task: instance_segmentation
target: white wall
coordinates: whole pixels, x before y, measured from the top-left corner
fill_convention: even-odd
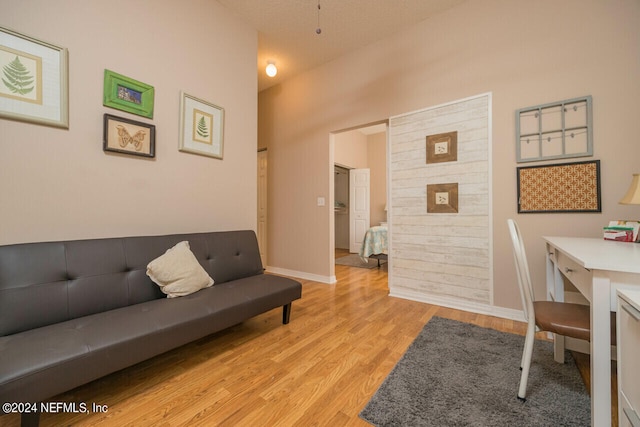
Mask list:
[[[378,225],[382,222],[387,222],[387,212],[384,210],[387,203],[387,155],[386,147],[387,143],[387,137],[386,132],[379,133],[368,135],[367,140],[368,145],[367,160],[371,172],[370,179],[371,191],[370,206],[370,216],[372,225]]]
[[[336,133],[334,137],[335,144],[334,147],[334,161],[336,164],[350,168],[368,168],[368,151],[367,136],[356,130],[343,132]]]
[[[257,33],[213,0],[191,0],[188,4],[167,0],[117,0],[106,2],[75,0],[0,0],[0,26],[67,48],[69,52],[69,104],[70,128],[66,130],[0,119],[0,244],[35,241],[236,229],[256,229],[256,210],[257,82],[256,77]],[[225,108],[224,157],[222,161],[178,151],[180,90]],[[104,113],[156,124],[156,159],[104,153],[102,149],[102,122]],[[102,103],[104,68],[155,86],[155,112],[152,120],[105,107]]]

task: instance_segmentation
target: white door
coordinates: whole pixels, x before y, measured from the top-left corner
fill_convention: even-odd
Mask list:
[[[350,169],[349,203],[350,217],[349,231],[350,239],[350,253],[358,253],[362,244],[366,232],[370,226],[370,169]]]
[[[257,165],[258,169],[257,174],[258,180],[257,223],[257,236],[263,267],[266,267],[267,259],[267,150],[258,152],[258,158]]]

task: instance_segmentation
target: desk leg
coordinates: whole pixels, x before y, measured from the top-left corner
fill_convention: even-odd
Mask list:
[[[554,296],[555,294],[555,300],[559,302],[564,302],[564,279],[558,268],[556,264],[554,264],[553,272],[555,287]],[[554,360],[559,363],[565,363],[565,337],[560,335],[554,334]]]
[[[564,302],[564,282],[556,263],[555,252],[547,243],[546,273],[547,291],[547,300],[553,300],[559,302]],[[564,363],[565,345],[564,336],[553,334],[554,347],[554,360],[559,363]]]
[[[565,350],[565,337],[557,334],[553,334],[554,344],[554,358],[555,362],[560,363],[565,363],[565,356],[564,358]]]
[[[564,279],[560,271],[557,267],[557,264],[554,264],[553,274],[554,276],[555,290],[554,294],[557,302],[564,302]],[[559,363],[565,363],[565,337],[560,335],[554,334],[554,360]]]
[[[591,360],[590,370],[591,374],[591,410],[592,426],[611,426],[611,363],[610,340],[610,280],[606,277],[600,276],[594,271],[591,293],[591,340],[590,344]]]

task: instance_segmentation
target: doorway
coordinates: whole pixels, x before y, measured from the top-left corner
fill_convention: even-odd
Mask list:
[[[349,213],[351,206],[349,193],[354,191],[349,184],[349,172],[360,169],[368,169],[370,173],[368,209],[366,223],[358,225],[365,230],[372,226],[386,223],[387,189],[387,121],[355,128],[332,134],[333,148],[333,160],[334,194],[333,229],[334,253],[354,252],[349,243],[350,233],[353,237],[354,227],[353,214]]]
[[[335,164],[334,171],[334,200],[335,250],[345,250],[348,253],[358,253],[365,233],[370,226],[370,169],[351,169]]]
[[[349,169],[335,164],[334,169],[334,202],[335,244],[335,249],[338,250],[348,251],[349,247],[349,208],[348,204],[349,196]]]

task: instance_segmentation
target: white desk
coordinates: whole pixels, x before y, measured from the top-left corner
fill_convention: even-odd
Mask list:
[[[591,364],[591,410],[592,426],[611,426],[611,388],[610,311],[616,311],[616,289],[631,289],[640,286],[640,244],[610,241],[594,238],[550,237],[543,237],[547,246],[547,285],[548,297],[558,301],[564,301],[564,290],[563,275],[568,278],[590,303],[591,311],[591,338],[590,342]]]

